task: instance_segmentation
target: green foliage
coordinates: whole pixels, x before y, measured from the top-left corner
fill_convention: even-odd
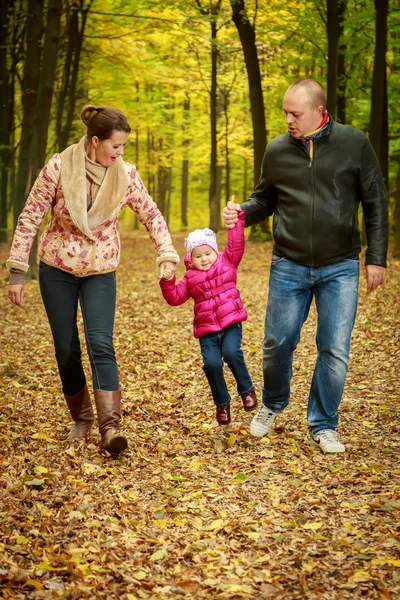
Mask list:
[[[208,200],[210,153],[210,116],[211,54],[210,19],[215,18],[217,26],[218,72],[218,162],[222,171],[221,200],[225,201],[226,153],[229,149],[230,191],[242,202],[252,191],[252,129],[247,76],[241,45],[232,19],[230,1],[222,0],[218,16],[202,14],[196,0],[126,0],[82,0],[81,5],[88,11],[79,75],[78,92],[69,142],[76,142],[85,132],[79,118],[80,109],[86,103],[115,105],[127,114],[133,131],[125,155],[126,160],[137,164],[139,172],[154,197],[158,201],[157,175],[160,168],[170,168],[172,174],[169,225],[174,230],[181,228],[181,183],[183,158],[189,159],[189,228],[207,225],[209,216]],[[256,37],[262,75],[268,140],[286,131],[281,106],[282,98],[286,87],[298,77],[314,77],[325,83],[327,73],[326,0],[268,0],[246,0],[246,8],[250,21],[255,23]],[[346,122],[365,131],[368,129],[375,34],[375,0],[348,0],[341,43],[345,48]],[[388,82],[390,142],[390,154],[394,156],[399,150],[398,99],[400,87],[398,62],[399,38],[399,5],[395,2],[389,15],[388,64]],[[58,72],[49,133],[48,156],[55,151],[54,117],[62,83],[63,61],[68,41],[66,10],[63,14]],[[18,92],[15,99],[15,136],[18,143],[21,106]],[[390,162],[391,182],[397,173],[397,161]],[[200,0],[204,10],[213,5],[209,0]],[[185,97],[190,100],[190,112],[184,110]],[[123,218],[133,224],[134,217],[127,212]],[[16,67],[19,77],[23,66],[21,60]]]

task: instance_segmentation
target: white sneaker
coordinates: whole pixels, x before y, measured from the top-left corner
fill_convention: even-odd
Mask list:
[[[277,414],[270,411],[265,405],[261,403],[260,407],[253,419],[252,419],[250,427],[250,434],[255,437],[261,438],[269,433],[273,425],[274,420]]]
[[[313,442],[325,453],[344,453],[346,450],[345,446],[339,441],[337,432],[334,430],[322,430],[317,433],[315,437],[312,437]]]

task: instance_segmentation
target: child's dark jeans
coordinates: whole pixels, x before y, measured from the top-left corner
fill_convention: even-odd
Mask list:
[[[230,397],[225,380],[223,370],[223,361],[227,364],[236,379],[238,394],[242,396],[252,391],[254,387],[245,363],[243,352],[241,348],[242,336],[242,323],[238,323],[216,332],[208,334],[199,338],[200,345],[203,358],[203,369],[207,377],[212,393],[215,404],[220,407],[226,407],[230,402]]]

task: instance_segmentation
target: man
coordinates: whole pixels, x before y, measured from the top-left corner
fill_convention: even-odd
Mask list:
[[[283,107],[289,132],[274,139],[268,144],[263,160],[260,182],[248,201],[240,207],[246,212],[246,226],[252,226],[274,213],[273,232],[274,244],[270,275],[263,350],[263,401],[251,424],[250,433],[259,438],[268,434],[278,413],[286,407],[289,400],[293,353],[299,340],[302,326],[308,315],[311,301],[315,298],[318,315],[317,338],[318,355],[308,401],[307,421],[311,438],[326,453],[345,452],[345,447],[339,440],[336,430],[338,422],[337,412],[342,396],[348,365],[351,334],[355,320],[358,292],[360,237],[358,226],[358,207],[361,200],[366,226],[368,245],[366,253],[365,270],[368,290],[372,291],[384,283],[388,237],[388,219],[385,189],[377,158],[366,136],[359,130],[336,123],[325,109],[326,95],[322,85],[311,79],[301,79],[291,85],[284,96]],[[229,228],[234,226],[240,206],[231,202],[223,210],[225,225]]]

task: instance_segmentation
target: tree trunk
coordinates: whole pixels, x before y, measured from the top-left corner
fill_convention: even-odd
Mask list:
[[[347,48],[343,40],[344,24],[344,17],[347,4],[347,0],[339,0],[338,11],[339,41],[337,83],[337,110],[336,117],[339,123],[346,124],[346,92],[347,80],[345,55]]]
[[[210,177],[209,197],[210,219],[210,229],[216,232],[221,228],[220,219],[220,196],[218,195],[217,150],[217,58],[218,54],[217,45],[217,27],[215,17],[211,23],[211,78],[210,106],[211,142]]]
[[[14,201],[14,226],[23,207],[31,186],[32,172],[30,161],[34,129],[34,113],[37,100],[40,70],[40,43],[43,31],[43,25],[42,4],[41,0],[28,0],[28,8],[26,42],[26,55],[23,74],[22,87],[22,103],[23,113],[18,161],[18,174],[16,182]]]
[[[60,33],[60,22],[62,6],[62,0],[49,0],[47,14],[45,37],[39,84],[39,89],[37,102],[35,107],[34,132],[32,144],[30,161],[31,165],[31,184],[35,180],[39,172],[45,163],[50,115],[56,70],[59,37]],[[32,246],[29,259],[30,268],[29,273],[30,278],[34,279],[38,279],[37,264],[37,248],[38,242],[36,237]]]
[[[247,73],[249,88],[251,113],[253,130],[254,156],[254,187],[258,184],[260,177],[262,160],[265,150],[267,140],[266,131],[266,123],[259,61],[257,52],[256,41],[255,28],[249,21],[244,0],[230,0],[232,8],[232,19],[237,29],[242,46]]]
[[[10,81],[9,72],[7,66],[7,50],[9,35],[9,14],[11,7],[10,3],[0,2],[0,242],[7,242],[8,190],[8,181],[10,158],[10,138],[11,134],[10,107]]]
[[[337,97],[338,58],[339,40],[338,6],[338,0],[327,0],[327,30],[328,52],[328,64],[327,87],[327,109],[334,119],[336,119]]]
[[[63,141],[63,121],[64,109],[67,101],[70,78],[71,69],[74,52],[74,49],[76,41],[74,36],[76,31],[78,28],[78,9],[74,3],[68,18],[68,25],[67,29],[68,35],[68,42],[65,56],[63,58],[63,71],[61,89],[58,96],[58,100],[56,118],[56,124],[55,128],[56,132],[56,147],[60,153],[64,148]]]
[[[87,8],[83,9],[83,0],[82,0],[80,12],[81,18],[81,23],[79,28],[79,19],[74,20],[75,31],[71,32],[75,41],[74,55],[72,65],[72,70],[70,83],[68,91],[67,114],[62,136],[61,140],[63,149],[67,146],[75,111],[77,81],[78,77],[80,60],[84,33],[90,2]]]
[[[38,98],[35,111],[35,134],[31,159],[33,174],[35,178],[45,162],[51,106],[53,95],[57,61],[58,47],[60,32],[60,22],[62,6],[62,0],[49,0],[42,63]]]
[[[56,122],[56,140],[58,151],[62,151],[67,146],[74,116],[76,99],[76,93],[80,62],[84,33],[88,12],[93,0],[89,0],[85,8],[85,0],[80,0],[79,6],[73,4],[68,21],[68,42],[66,55],[64,61],[64,66],[61,90],[59,95]]]
[[[371,107],[369,127],[369,138],[379,160],[385,181],[386,186],[388,186],[388,113],[387,90],[386,63],[387,37],[388,0],[375,0],[376,18],[375,47],[373,75],[371,94]]]
[[[188,196],[189,174],[189,166],[188,149],[190,142],[188,135],[188,131],[190,112],[190,99],[188,95],[186,95],[183,105],[184,115],[183,117],[185,138],[183,141],[183,152],[184,156],[182,166],[181,195],[181,224],[182,228],[188,227]]]
[[[394,245],[393,258],[400,258],[400,153],[397,158],[397,171],[396,175],[395,196],[395,214],[394,212],[395,220],[395,234]]]
[[[231,189],[230,182],[230,164],[229,141],[229,90],[225,89],[221,90],[221,96],[222,110],[224,114],[225,125],[224,130],[225,152],[225,205],[229,202],[231,194],[230,189]]]
[[[243,182],[243,202],[245,202],[248,198],[248,171],[247,160],[248,159],[244,158],[244,163]]]
[[[245,0],[230,0],[232,9],[232,19],[237,29],[242,46],[248,79],[252,122],[253,129],[254,163],[253,175],[254,179],[254,187],[258,184],[261,173],[261,165],[267,141],[265,112],[264,107],[260,67],[257,51],[256,42],[255,28],[250,22],[246,10]],[[271,235],[269,221],[267,218],[261,225],[261,230],[266,233],[268,238]],[[254,226],[251,230],[250,239],[257,239],[259,226]]]

